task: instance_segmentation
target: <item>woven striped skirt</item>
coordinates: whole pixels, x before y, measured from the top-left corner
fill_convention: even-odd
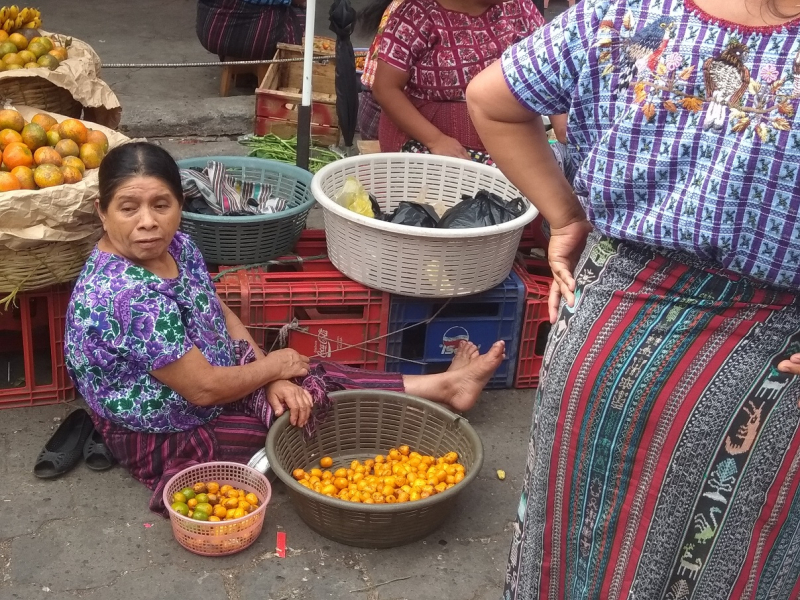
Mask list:
[[[680,600],[775,599],[786,600],[800,598],[800,384],[797,377],[776,371],[777,363],[800,351],[800,302],[794,294],[767,288],[682,255],[660,254],[647,248],[612,241],[593,234],[576,272],[578,285],[575,309],[563,307],[550,335],[536,398],[522,494],[512,540],[504,599],[591,599]]]
[[[153,491],[149,506],[152,511],[168,516],[162,497],[165,486],[171,477],[188,467],[210,461],[228,461],[246,464],[257,451],[264,448],[267,431],[273,420],[273,413],[263,389],[243,399],[224,406],[222,413],[211,421],[193,430],[174,433],[158,433],[136,432],[91,413],[94,424],[109,449],[120,465],[128,470],[132,476]],[[361,370],[330,362],[312,363],[309,376],[301,384],[310,391],[316,402],[320,400],[318,392],[323,393],[347,389],[376,389],[404,392],[402,374]],[[248,362],[253,359],[245,355],[240,358],[240,362]],[[319,389],[319,381],[325,389]]]

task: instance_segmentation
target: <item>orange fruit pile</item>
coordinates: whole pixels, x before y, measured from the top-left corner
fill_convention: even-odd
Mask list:
[[[457,452],[450,452],[438,458],[413,451],[406,444],[390,450],[386,455],[379,455],[361,462],[353,459],[348,468],[341,467],[333,471],[329,470],[335,461],[330,457],[320,458],[320,468],[313,468],[307,472],[303,469],[295,469],[292,475],[300,484],[307,488],[324,495],[355,503],[374,504],[388,504],[408,502],[427,498],[451,488],[463,480],[466,470],[458,461]]]
[[[57,69],[61,63],[69,57],[68,47],[72,40],[65,41],[65,45],[61,45],[58,38],[42,36],[36,28],[24,28],[17,31],[0,30],[0,71],[6,71],[26,68],[30,69],[45,68],[51,70]],[[0,9],[0,14],[4,9]]]
[[[108,139],[103,132],[89,129],[79,120],[67,119],[59,124],[53,117],[45,113],[39,113],[32,117],[31,122],[27,122],[17,110],[3,108],[0,112],[0,150],[2,157],[0,168],[0,192],[27,189],[32,190],[66,184],[72,184],[81,181],[86,170],[98,168],[109,148]],[[5,176],[5,172],[14,177]]]
[[[171,507],[177,513],[199,521],[221,522],[241,518],[257,509],[259,505],[259,498],[255,493],[233,488],[230,484],[221,486],[216,482],[197,482],[193,486],[184,488],[179,492],[173,494]]]

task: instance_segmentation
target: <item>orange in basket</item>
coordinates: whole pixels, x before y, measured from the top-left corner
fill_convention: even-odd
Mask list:
[[[211,462],[190,467],[174,475],[165,487],[163,495],[164,502],[168,509],[174,536],[180,545],[194,553],[206,556],[221,556],[236,553],[250,546],[259,536],[262,529],[267,505],[271,497],[271,485],[263,474],[248,466],[231,462]],[[198,481],[216,481],[222,486],[226,484],[253,493],[258,497],[259,505],[256,510],[238,519],[218,522],[198,521],[179,514],[171,508],[173,494],[186,487],[190,487]]]

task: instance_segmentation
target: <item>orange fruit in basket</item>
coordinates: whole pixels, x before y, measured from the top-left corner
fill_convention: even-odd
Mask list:
[[[55,145],[55,150],[62,158],[70,156],[74,157],[78,157],[80,153],[80,149],[77,143],[70,139],[64,139],[58,141]]]
[[[23,143],[29,147],[33,151],[48,145],[48,141],[46,131],[39,125],[35,123],[30,123],[25,125],[21,133]]]
[[[16,53],[17,49],[15,45],[7,40],[0,43],[0,56],[4,56],[11,53]]]
[[[2,60],[5,65],[10,65],[15,64],[13,65],[23,66],[27,61],[22,57],[20,57],[18,53],[11,53],[4,56]]]
[[[333,464],[333,459],[329,456],[325,456],[320,459],[320,466],[325,469],[330,468]]]
[[[102,132],[98,130],[89,130],[87,134],[87,143],[93,143],[99,145],[104,155],[108,153],[109,147],[109,142],[107,136]]]
[[[66,48],[60,46],[52,49],[48,53],[56,58],[60,61],[65,61],[68,57],[68,52]]]
[[[4,109],[0,111],[0,130],[8,128],[18,132],[22,131],[25,125],[25,121],[21,114],[17,111],[12,109]]]
[[[58,124],[55,118],[45,113],[38,113],[31,118],[31,122],[36,124],[42,127],[45,131],[49,131],[53,126]]]
[[[80,158],[84,163],[87,169],[91,169],[98,168],[103,160],[104,154],[100,146],[94,143],[86,143],[80,146]]]
[[[42,38],[33,38],[27,46],[27,50],[34,54],[37,59],[42,56],[47,54],[49,51],[48,47],[42,42]],[[0,46],[0,52],[2,52],[2,46]]]
[[[47,133],[48,145],[54,147],[56,146],[61,139],[57,131],[48,131]]]
[[[7,41],[9,37],[9,35],[6,31],[2,30],[0,30],[0,44],[1,44]]]
[[[40,188],[44,188],[62,185],[64,182],[64,178],[59,167],[52,164],[43,164],[36,167],[34,171],[34,180]]]
[[[88,131],[85,125],[77,119],[66,119],[59,124],[58,131],[59,134],[62,139],[70,139],[77,143],[80,146],[86,143],[87,139]]]
[[[48,164],[52,164],[60,167],[62,164],[62,157],[54,148],[47,146],[42,146],[34,151],[34,160],[37,165]]]
[[[4,150],[6,146],[10,144],[15,142],[22,143],[22,138],[20,134],[12,129],[3,129],[0,133],[0,150]]]
[[[27,50],[23,50],[18,53],[19,57],[24,60],[26,66],[29,63],[36,63],[36,58],[34,54]]]
[[[0,192],[4,192],[17,190],[21,189],[20,183],[16,176],[10,173],[6,172],[0,172]]]
[[[72,184],[80,182],[83,178],[82,174],[77,168],[69,166],[62,166],[61,169],[65,184]]]
[[[217,504],[213,509],[214,515],[222,519],[226,518],[228,510],[223,506],[221,504]]]
[[[24,68],[29,69],[41,68],[39,64],[33,61],[32,61],[25,63]]]
[[[209,494],[218,494],[220,491],[220,487],[218,483],[214,482],[208,482],[207,485],[207,490]]]
[[[11,174],[15,176],[18,180],[22,189],[35,190],[37,187],[34,178],[32,169],[26,166],[18,166],[11,170]]]
[[[19,33],[12,33],[8,38],[8,42],[12,43],[16,46],[17,50],[24,50],[28,45],[28,39],[23,35]]]
[[[4,148],[3,153],[3,162],[10,170],[18,166],[26,166],[31,167],[35,164],[32,152],[23,142],[13,142]]]
[[[52,71],[53,70],[57,69],[59,65],[59,61],[56,57],[49,54],[46,54],[38,58],[37,62],[40,66],[45,67]]]
[[[73,156],[68,156],[63,158],[62,165],[64,167],[71,167],[76,169],[83,175],[85,172],[85,166],[82,161],[78,158]]]
[[[43,36],[39,36],[41,37],[31,39],[31,42],[38,42],[45,46],[47,52],[54,49],[55,45],[50,37]]]

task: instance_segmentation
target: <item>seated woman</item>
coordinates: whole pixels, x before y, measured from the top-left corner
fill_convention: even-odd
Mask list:
[[[199,41],[205,49],[219,56],[220,60],[232,58],[246,60],[272,59],[280,42],[294,44],[300,44],[302,40],[305,15],[305,0],[198,0],[196,30]]]
[[[364,371],[328,362],[315,363],[290,348],[263,354],[236,315],[219,299],[198,249],[185,234],[178,232],[183,197],[178,166],[165,150],[149,143],[130,143],[111,150],[99,168],[100,192],[97,207],[105,233],[89,257],[73,291],[67,315],[65,347],[68,372],[90,408],[95,426],[118,462],[153,491],[149,508],[166,515],[161,492],[171,476],[188,466],[206,461],[225,460],[245,463],[264,445],[266,433],[274,418],[289,410],[292,425],[306,426],[315,403],[328,402],[326,392],[363,387],[399,391],[447,404],[456,411],[471,409],[489,378],[504,358],[504,343],[498,342],[483,356],[473,344],[461,348],[449,371],[439,374],[415,376]]]
[[[526,37],[545,23],[543,18],[531,0],[405,0],[390,17],[382,34],[372,92],[382,110],[379,127],[379,140],[382,152],[408,151],[421,152],[491,162],[485,155],[485,148],[469,117],[465,101],[465,90],[472,78],[499,58],[505,49]],[[566,117],[555,119],[560,140],[565,138]]]

